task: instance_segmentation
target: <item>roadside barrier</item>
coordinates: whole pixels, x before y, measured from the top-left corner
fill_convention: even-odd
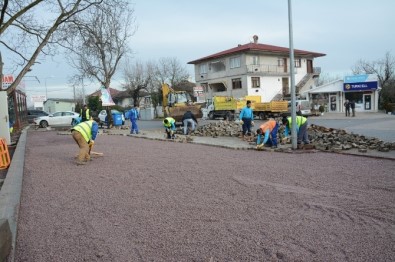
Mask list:
[[[7,169],[10,164],[10,158],[7,143],[6,145],[6,141],[4,138],[0,138],[0,169]]]

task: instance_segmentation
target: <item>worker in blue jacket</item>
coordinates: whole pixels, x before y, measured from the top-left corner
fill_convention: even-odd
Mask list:
[[[135,104],[134,106],[129,112],[129,116],[131,123],[131,129],[130,134],[139,134],[138,126],[137,124],[137,120],[140,119],[139,114],[138,108]]]
[[[254,121],[253,109],[252,111],[251,105],[251,101],[249,100],[247,100],[246,105],[242,110],[240,114],[240,118],[242,125],[242,132],[243,132],[242,136],[251,135],[251,126],[255,125],[254,124],[253,119]]]

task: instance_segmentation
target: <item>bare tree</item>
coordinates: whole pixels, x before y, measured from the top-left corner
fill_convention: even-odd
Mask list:
[[[129,52],[128,41],[137,29],[135,25],[134,16],[134,11],[127,0],[112,0],[104,2],[100,5],[87,11],[87,15],[76,17],[68,22],[67,38],[64,39],[64,46],[71,52],[70,61],[71,65],[76,69],[78,78],[87,79],[98,82],[107,89],[110,87],[111,80],[116,72],[122,58]]]
[[[49,1],[37,0],[33,1],[25,0],[18,0],[12,1],[4,0],[0,7],[1,11],[0,22],[0,44],[4,50],[5,58],[17,76],[12,84],[7,90],[7,95],[15,90],[21,81],[23,77],[37,61],[39,55],[50,55],[54,52],[51,48],[62,35],[57,35],[64,23],[76,16],[81,15],[92,7],[101,5],[104,0],[57,0]],[[46,12],[54,14],[50,16],[41,15]]]
[[[139,104],[141,91],[145,91],[149,93],[153,91],[154,89],[152,82],[153,77],[154,73],[154,65],[150,62],[144,63],[140,61],[137,61],[133,64],[127,64],[124,70],[124,76],[125,82],[124,88],[129,91],[133,99],[133,102],[136,107]]]
[[[188,72],[185,67],[183,67],[177,58],[174,58],[169,57],[165,58],[160,58],[157,65],[156,72],[156,80],[160,85],[164,83],[168,83],[172,86],[174,86],[183,81],[188,80],[189,76]]]
[[[377,75],[379,81],[382,88],[380,95],[379,100],[381,107],[385,107],[387,103],[391,103],[395,102],[395,58],[390,52],[386,52],[384,59],[379,59],[375,61],[370,62],[363,60],[359,60],[356,64],[352,70],[354,74],[373,74]]]

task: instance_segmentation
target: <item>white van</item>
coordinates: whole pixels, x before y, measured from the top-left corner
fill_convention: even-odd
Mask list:
[[[310,116],[312,115],[311,110],[310,102],[307,100],[296,100],[296,111],[298,115],[298,111],[302,116]],[[291,101],[288,101],[288,107],[290,113],[291,111]]]

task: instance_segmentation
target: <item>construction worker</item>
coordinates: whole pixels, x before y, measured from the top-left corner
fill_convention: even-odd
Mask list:
[[[176,130],[175,123],[176,122],[174,118],[170,117],[168,117],[163,120],[163,124],[165,128],[167,134],[167,138],[170,139],[174,138],[174,131]]]
[[[193,113],[189,110],[185,113],[184,114],[182,120],[184,127],[184,135],[187,135],[188,133],[188,124],[192,125],[191,126],[191,130],[194,131],[195,129],[195,124],[197,125],[198,122],[196,118]]]
[[[77,158],[76,165],[84,165],[90,158],[90,150],[93,146],[95,140],[98,133],[99,125],[98,127],[99,118],[94,117],[96,119],[91,119],[87,121],[79,123],[78,125],[74,126],[71,130],[73,138],[79,146],[80,150]]]
[[[89,120],[91,116],[90,115],[90,111],[86,104],[84,104],[82,109],[81,110],[80,114],[81,120],[81,122],[87,121]]]
[[[251,126],[255,125],[254,124],[253,119],[254,121],[253,109],[252,111],[251,105],[251,101],[249,100],[247,100],[246,105],[242,110],[240,114],[240,118],[242,125],[242,132],[243,132],[242,136],[251,135]]]
[[[308,139],[307,127],[308,125],[307,118],[302,116],[296,116],[296,120],[297,140],[297,144],[302,144],[302,140],[304,144],[310,144],[309,137]],[[285,129],[284,134],[287,138],[289,133],[292,128],[292,118],[290,117],[284,117],[281,122],[285,125]]]
[[[256,132],[257,136],[257,148],[260,148],[264,146],[264,145],[269,146],[273,148],[277,148],[277,136],[279,125],[274,119],[269,119],[268,121],[264,123],[258,128]],[[264,138],[260,137],[264,134]]]
[[[129,116],[131,123],[131,129],[130,134],[139,134],[138,126],[137,124],[137,120],[141,118],[139,116],[139,112],[137,106],[138,105],[134,105],[134,106],[129,112]]]

